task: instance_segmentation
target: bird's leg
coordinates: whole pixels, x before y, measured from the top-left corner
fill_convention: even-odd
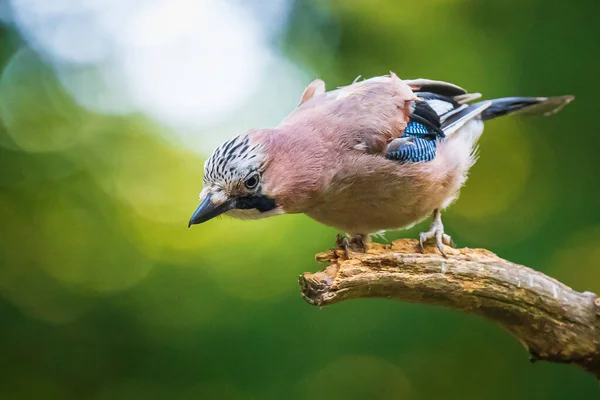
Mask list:
[[[370,240],[368,235],[361,234],[357,234],[349,236],[340,234],[338,233],[335,246],[338,249],[344,250],[345,254],[349,259],[349,251],[366,253],[367,249],[367,244]]]
[[[350,240],[350,248],[354,251],[359,251],[365,253],[367,252],[367,244],[370,240],[369,236],[367,235],[361,234],[357,234],[353,236],[352,236]]]
[[[349,244],[349,238],[344,234],[339,234],[338,232],[336,239],[335,245],[335,249],[344,250],[346,253],[347,256]]]
[[[454,247],[454,243],[449,235],[444,233],[444,227],[441,218],[441,214],[439,209],[435,209],[433,213],[433,221],[429,231],[420,233],[419,238],[419,242],[422,253],[424,250],[424,243],[431,239],[435,239],[436,244],[442,256],[447,257],[443,249],[444,244]]]

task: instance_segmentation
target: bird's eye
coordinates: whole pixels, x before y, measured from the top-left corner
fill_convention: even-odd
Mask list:
[[[258,175],[253,175],[247,179],[244,183],[245,187],[250,190],[255,189],[257,186],[259,182],[259,180]]]

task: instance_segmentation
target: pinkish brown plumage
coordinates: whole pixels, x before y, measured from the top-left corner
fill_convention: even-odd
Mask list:
[[[190,225],[203,222],[223,212],[239,218],[258,218],[285,213],[304,213],[315,220],[360,238],[382,230],[407,227],[434,213],[434,222],[430,231],[420,235],[421,242],[434,237],[441,251],[441,243],[451,244],[451,238],[444,234],[440,212],[456,198],[475,159],[473,155],[485,120],[517,110],[552,113],[573,99],[569,96],[550,98],[511,98],[477,103],[472,105],[464,104],[479,97],[451,84],[423,79],[402,81],[393,73],[389,76],[372,78],[327,92],[323,81],[315,80],[304,90],[299,107],[273,129],[252,130],[221,145],[205,164],[204,188],[200,196],[202,203],[190,221]]]

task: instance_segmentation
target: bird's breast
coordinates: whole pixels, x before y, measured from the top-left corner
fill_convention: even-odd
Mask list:
[[[322,223],[353,234],[367,234],[383,230],[408,227],[428,216],[434,209],[442,207],[460,188],[452,183],[459,178],[451,172],[438,173],[436,162],[400,164],[377,156],[364,155],[358,158],[346,161],[346,165],[341,165],[323,190],[322,201],[304,211],[308,216]]]

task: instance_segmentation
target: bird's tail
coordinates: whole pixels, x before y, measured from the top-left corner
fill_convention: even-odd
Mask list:
[[[545,97],[512,97],[481,101],[473,104],[465,104],[460,101],[456,101],[462,105],[448,112],[440,117],[442,130],[446,136],[452,135],[470,121],[479,119],[484,121],[509,114],[534,115],[551,115],[557,113],[566,105],[574,99],[574,96],[566,95],[567,96]],[[463,97],[471,96],[470,99],[476,95],[464,95]]]
[[[545,97],[510,97],[491,100],[491,104],[481,112],[481,117],[484,121],[509,114],[536,115],[542,115],[546,116],[554,114],[560,111],[567,104],[574,100],[574,96],[566,95],[567,96]]]

